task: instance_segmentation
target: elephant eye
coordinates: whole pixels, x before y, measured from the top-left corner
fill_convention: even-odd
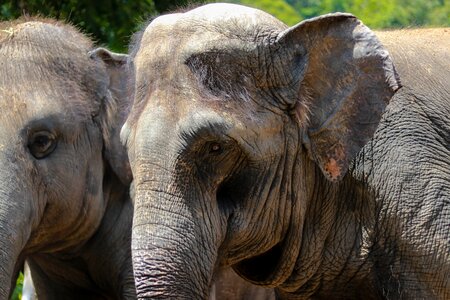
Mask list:
[[[50,154],[55,150],[57,142],[55,137],[52,133],[45,131],[41,131],[34,133],[31,137],[29,141],[28,147],[30,152],[36,159],[40,159],[44,158]]]
[[[223,149],[221,144],[216,142],[214,142],[209,145],[209,153],[211,154],[218,155],[216,154],[221,154]]]

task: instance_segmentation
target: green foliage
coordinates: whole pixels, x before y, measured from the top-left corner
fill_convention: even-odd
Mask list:
[[[128,0],[99,0],[95,1],[87,0],[82,1],[78,0],[68,0],[64,1],[54,0],[30,0],[26,1],[20,0],[13,0],[0,5],[0,20],[16,18],[22,15],[40,15],[68,21],[83,29],[84,32],[88,33],[101,44],[107,44],[111,49],[123,52],[131,34],[136,29],[136,24],[149,15],[156,13],[155,6],[153,0],[142,0],[138,1]]]
[[[299,15],[293,7],[283,0],[238,0],[236,1],[227,1],[230,2],[239,3],[248,6],[260,9],[274,16],[282,21],[288,25],[293,25],[297,23],[303,18]]]
[[[365,24],[371,27],[381,28],[392,27],[394,22],[391,18],[387,17],[395,14],[398,9],[395,2],[395,1],[364,0],[363,0],[355,0],[347,2],[343,9],[344,11],[352,13],[362,20],[363,20]]]
[[[421,26],[450,26],[450,7],[449,0],[285,0],[296,9],[303,18],[307,18],[326,13],[339,11],[352,13],[362,20],[364,23],[373,28],[391,28]]]
[[[111,49],[115,51],[126,51],[126,46],[133,32],[137,30],[138,25],[151,16],[175,7],[186,4],[189,0],[98,0],[94,1],[90,0],[68,0],[64,1],[56,0],[11,0],[0,5],[0,20],[6,20],[16,18],[24,15],[39,15],[67,21],[81,28],[84,32],[89,34],[100,44],[106,45]],[[189,1],[194,2],[199,0]]]
[[[435,6],[428,12],[427,17],[430,23],[429,22],[430,25],[439,26],[450,26],[450,0],[441,0],[441,5],[437,5]]]
[[[185,7],[191,5],[195,5],[199,3],[209,2],[206,0],[159,0],[161,1],[156,0],[155,3],[156,10],[163,13],[175,10],[181,7]]]
[[[106,45],[111,49],[117,51],[125,51],[130,37],[140,23],[150,16],[165,12],[190,3],[213,2],[214,0],[73,0],[62,1],[58,0],[12,0],[0,4],[0,20],[16,18],[24,14],[46,16],[69,21],[81,28],[88,33],[100,44]],[[293,25],[301,20],[329,12],[342,11],[351,12],[361,19],[369,26],[375,28],[384,28],[422,26],[450,26],[450,0],[227,0],[221,0],[225,2],[239,3],[261,9],[273,15],[289,25]]]
[[[24,277],[22,272],[21,272],[16,282],[16,286],[11,297],[11,300],[20,300],[22,297],[22,290]]]

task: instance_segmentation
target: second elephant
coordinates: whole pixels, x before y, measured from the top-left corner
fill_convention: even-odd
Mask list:
[[[232,266],[243,277],[256,284],[277,288],[278,297],[300,299],[380,299],[405,298],[448,299],[450,295],[450,173],[449,30],[436,31],[432,39],[424,32],[418,39],[407,33],[381,35],[389,46],[399,70],[397,75],[391,56],[374,33],[352,15],[336,13],[307,20],[289,28],[276,19],[258,10],[227,4],[210,4],[187,12],[159,17],[138,34],[132,52],[136,90],[133,107],[122,132],[122,140],[128,147],[135,191],[132,251],[138,298],[207,298],[214,272],[221,266]]]
[[[133,208],[128,193],[130,174],[126,154],[118,138],[118,133],[126,112],[127,55],[114,54],[103,48],[95,48],[90,40],[71,26],[48,19],[37,19],[31,21],[19,20],[12,23],[0,23],[0,72],[9,75],[0,79],[0,103],[3,107],[1,150],[3,157],[3,171],[4,180],[0,189],[3,193],[0,202],[1,222],[1,245],[10,245],[18,251],[4,247],[0,253],[0,264],[3,268],[0,277],[0,299],[6,299],[22,262],[27,258],[39,299],[135,299],[135,291],[130,252]],[[226,270],[218,275],[214,295],[216,299],[238,299],[250,294],[252,299],[273,298],[273,291],[253,287]]]
[[[71,26],[48,19],[22,20],[0,23],[0,104],[2,112],[0,119],[0,160],[2,167],[0,176],[0,299],[7,299],[24,259],[28,260],[39,299],[132,299],[136,297],[131,263],[130,244],[132,205],[128,195],[130,175],[126,154],[119,141],[118,132],[124,115],[119,113],[118,108],[124,105],[118,101],[123,100],[126,56],[113,54],[101,49],[95,50],[91,41]]]

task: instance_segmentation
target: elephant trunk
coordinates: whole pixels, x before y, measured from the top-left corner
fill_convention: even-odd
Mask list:
[[[8,299],[19,269],[21,263],[19,260],[21,252],[30,234],[31,223],[29,209],[29,205],[26,205],[29,195],[24,188],[18,181],[22,177],[18,176],[18,172],[12,175],[10,171],[18,169],[18,166],[13,165],[8,169],[8,163],[3,163],[3,171],[8,170],[8,175],[0,174],[0,299]]]
[[[196,214],[186,203],[186,199],[169,192],[165,189],[152,188],[147,184],[143,186],[136,186],[135,209],[133,233],[132,251],[137,293],[139,299],[155,298],[168,299],[208,299],[217,253],[216,241],[201,232],[204,230],[206,216],[200,220]],[[199,199],[188,199],[191,203]],[[214,230],[209,226],[208,230]]]
[[[9,233],[5,232],[5,228],[3,222],[0,222],[0,226],[2,229],[2,234],[0,234],[0,295],[0,299],[8,299],[11,289],[13,281],[14,283],[15,268],[18,255],[18,252],[15,246],[16,242],[14,238],[14,234]]]
[[[17,223],[21,223],[22,220],[18,221],[17,218],[21,218],[20,214],[21,214],[17,207],[14,207],[14,203],[4,203],[8,201],[17,201],[18,199],[5,199],[5,197],[1,197],[0,200],[2,204],[0,207],[0,299],[8,299],[12,286],[15,281],[15,276],[17,272],[18,263],[18,259],[23,246],[22,233],[18,228]]]

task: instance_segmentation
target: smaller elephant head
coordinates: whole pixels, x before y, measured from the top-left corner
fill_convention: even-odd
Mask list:
[[[183,13],[164,16],[154,20],[137,37],[133,52],[135,92],[133,108],[122,131],[123,141],[127,143],[134,181],[135,203],[132,250],[138,297],[191,297],[206,298],[213,275],[217,267],[233,265],[241,275],[258,284],[274,287],[283,283],[295,272],[294,264],[299,252],[306,207],[310,204],[309,187],[315,178],[324,177],[335,183],[343,178],[352,159],[371,137],[387,104],[399,85],[390,57],[373,33],[352,15],[339,13],[307,20],[289,28],[276,19],[258,10],[227,4],[211,4]]]
[[[125,182],[131,180],[126,156],[119,141],[118,132],[123,114],[119,113],[120,105],[119,101],[124,98],[125,56],[112,54],[103,49],[94,50],[91,41],[72,27],[50,20],[19,20],[0,24],[0,157],[1,170],[0,179],[0,298],[7,299],[11,284],[26,256],[37,253],[56,253],[73,252],[96,232],[108,203],[105,194],[105,175],[110,170]]]

